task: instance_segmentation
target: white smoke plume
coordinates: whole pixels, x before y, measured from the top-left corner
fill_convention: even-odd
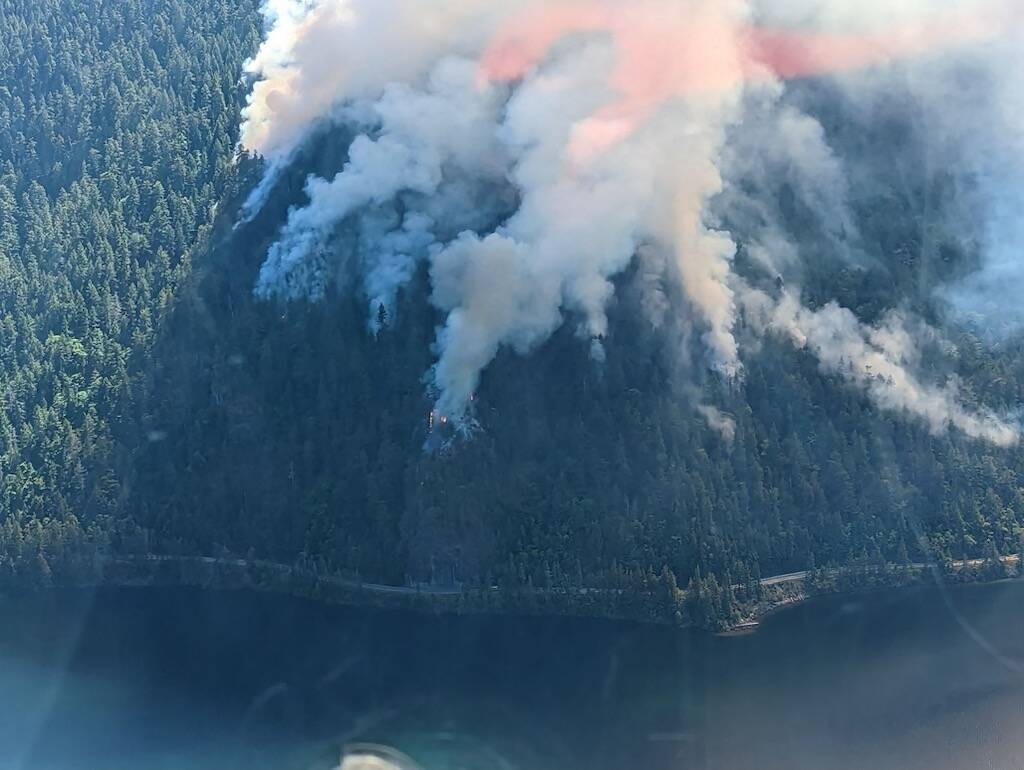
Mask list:
[[[952,381],[943,386],[923,383],[912,373],[919,363],[919,339],[908,330],[907,321],[897,312],[889,313],[878,326],[864,326],[852,312],[832,302],[817,310],[808,309],[792,294],[784,293],[780,300],[774,301],[759,292],[751,291],[745,297],[751,316],[764,330],[786,336],[799,348],[805,348],[815,355],[824,371],[836,374],[867,392],[874,402],[885,409],[905,413],[923,420],[934,434],[942,434],[954,427],[969,436],[1003,447],[1015,446],[1019,440],[1019,428],[993,413],[969,411],[962,406],[957,383]]]
[[[942,292],[957,313],[989,339],[998,340],[1024,329],[1024,304],[1018,300],[1024,291],[1024,4],[1018,0],[868,0],[856,3],[794,0],[762,4],[775,23],[811,24],[831,31],[878,28],[878,19],[887,19],[891,25],[923,29],[921,20],[946,14],[948,21],[934,32],[956,44],[887,66],[844,74],[840,79],[846,98],[868,115],[880,110],[882,102],[897,94],[920,114],[920,128],[915,140],[930,167],[952,174],[964,188],[961,194],[971,209],[959,227],[977,242],[981,258],[981,270]]]
[[[324,252],[333,229],[347,217],[358,212],[368,233],[373,262],[367,265],[367,286],[374,304],[390,305],[397,287],[411,276],[415,261],[435,240],[431,208],[453,209],[456,224],[446,210],[447,227],[470,226],[478,216],[470,206],[461,211],[440,200],[460,193],[460,179],[469,177],[481,182],[499,183],[505,172],[504,153],[493,130],[502,106],[494,88],[476,88],[477,68],[469,61],[447,58],[437,67],[423,89],[414,89],[404,84],[390,84],[370,108],[380,128],[373,139],[363,133],[352,142],[346,167],[331,181],[311,176],[307,186],[308,206],[292,210],[278,241],[274,244],[261,271],[257,288],[258,295],[322,298],[327,279]],[[415,207],[411,213],[389,219],[381,209],[394,203],[401,194]]]
[[[649,279],[673,281],[698,322],[711,368],[727,379],[743,374],[736,328],[738,304],[757,305],[767,297],[747,289],[732,270],[737,247],[713,201],[735,208],[760,262],[778,270],[795,258],[773,210],[732,189],[727,174],[768,180],[770,163],[786,168],[811,206],[828,219],[837,245],[851,229],[843,171],[816,121],[780,103],[788,78],[854,71],[890,58],[973,44],[993,34],[992,13],[975,13],[953,2],[922,22],[922,3],[910,4],[888,26],[872,25],[857,37],[832,30],[822,9],[779,0],[775,12],[743,0],[369,0],[268,0],[266,42],[248,68],[254,82],[242,128],[242,145],[267,159],[267,177],[250,200],[249,212],[257,210],[279,173],[318,125],[342,122],[358,131],[345,166],[333,179],[309,178],[306,204],[292,210],[260,273],[256,291],[262,297],[322,299],[342,262],[357,266],[373,329],[379,306],[392,310],[398,290],[426,263],[432,286],[432,302],[444,315],[432,377],[439,414],[463,420],[482,373],[503,345],[526,354],[570,318],[600,361],[614,278],[639,258]],[[878,342],[884,330],[863,328],[852,313],[837,308],[811,313],[788,294],[764,323],[815,353],[828,370],[839,371],[829,339],[883,372],[885,386],[875,376],[847,376],[884,407],[918,415],[935,430],[953,427],[996,444],[1008,444],[1016,430],[990,414],[972,414],[959,405],[955,388],[929,389],[911,375],[914,363]],[[670,304],[655,290],[648,317],[662,319]],[[701,412],[726,433],[728,419],[706,407]]]
[[[696,408],[699,414],[705,419],[709,426],[719,434],[726,443],[733,443],[736,433],[736,423],[734,419],[712,405],[702,404],[698,404]]]
[[[990,339],[1001,340],[1024,329],[1024,222],[1024,37],[1019,37],[1010,45],[992,49],[977,63],[995,94],[991,108],[965,112],[965,118],[946,129],[971,150],[958,159],[959,164],[977,185],[976,208],[981,213],[978,238],[982,252],[982,270],[946,292],[956,310]],[[939,96],[935,95],[931,114],[937,116],[937,124],[941,126]]]
[[[299,99],[307,73],[297,64],[310,40],[329,31],[345,39],[370,35],[378,28],[382,4],[325,3],[312,10],[303,24],[294,25],[288,13],[282,36],[298,40],[286,56],[275,42],[267,56],[256,60],[267,79],[256,84],[242,140],[272,157],[288,154],[320,114],[346,101],[375,116],[376,129],[355,139],[347,166],[333,180],[309,179],[308,205],[292,211],[260,274],[257,291],[262,296],[322,298],[328,278],[327,252],[332,231],[353,214],[366,229],[366,208],[392,207],[400,198],[404,215],[391,232],[379,233],[379,250],[366,270],[370,303],[388,305],[418,259],[429,257],[435,304],[449,316],[438,338],[440,358],[433,374],[442,414],[463,413],[481,372],[503,344],[524,352],[545,339],[570,311],[581,318],[580,334],[593,340],[596,355],[607,329],[605,310],[612,293],[611,278],[623,270],[644,244],[671,252],[685,292],[708,323],[706,336],[715,366],[730,377],[740,370],[728,265],[736,248],[728,235],[705,226],[704,203],[723,189],[717,161],[726,128],[736,113],[745,65],[738,31],[745,15],[744,5],[695,0],[684,3],[650,0],[635,7],[625,34],[646,35],[657,22],[681,29],[695,23],[704,34],[700,51],[662,47],[659,64],[681,71],[698,71],[705,56],[714,56],[714,88],[664,105],[625,105],[620,115],[606,109],[623,98],[613,84],[623,64],[616,40],[604,34],[587,36],[520,72],[488,76],[484,47],[474,60],[452,55],[442,34],[405,56],[406,36],[394,33],[399,61],[391,73],[359,73],[352,60],[334,63],[341,71],[328,91],[320,78],[308,99]],[[510,183],[521,200],[518,210],[491,233],[466,228],[449,239],[434,231],[424,208],[455,181],[470,178]],[[467,19],[468,3],[441,4],[439,27],[447,29],[449,14]],[[428,49],[439,40],[438,59],[416,75]],[[509,96],[506,79],[521,80]],[[374,43],[390,51],[387,34]],[[618,15],[606,19],[613,29]]]

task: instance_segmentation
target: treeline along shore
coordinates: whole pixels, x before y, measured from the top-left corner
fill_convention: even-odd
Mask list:
[[[326,604],[438,613],[469,614],[520,614],[603,618],[720,631],[752,629],[768,613],[819,596],[876,591],[941,581],[948,583],[988,582],[1018,577],[1021,571],[1021,554],[930,564],[868,564],[839,568],[822,568],[768,577],[753,584],[720,585],[715,578],[696,575],[682,588],[670,570],[641,576],[631,585],[615,588],[556,586],[387,585],[363,581],[357,577],[323,571],[307,560],[290,565],[252,558],[140,554],[116,555],[96,551],[89,553],[68,551],[54,565],[46,560],[29,560],[16,570],[8,563],[0,573],[0,592],[85,587],[190,587],[207,590],[252,590],[312,599]]]

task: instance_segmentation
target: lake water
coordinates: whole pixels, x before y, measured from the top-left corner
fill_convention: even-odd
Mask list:
[[[1024,583],[1003,584],[818,601],[775,615],[753,635],[726,638],[668,629],[592,621],[529,618],[435,617],[328,607],[284,597],[171,589],[64,591],[0,598],[0,768],[23,770],[270,770],[335,767],[343,746],[366,742],[398,748],[425,770],[625,770],[831,768],[1024,768]],[[387,767],[372,761],[347,767]]]

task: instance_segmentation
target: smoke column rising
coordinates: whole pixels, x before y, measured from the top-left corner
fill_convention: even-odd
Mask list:
[[[526,354],[570,318],[600,361],[614,277],[639,258],[646,272],[673,283],[699,320],[710,367],[726,378],[742,376],[741,349],[735,333],[738,306],[769,303],[732,273],[736,242],[710,212],[710,203],[733,193],[722,169],[736,153],[729,136],[801,136],[810,140],[772,151],[789,155],[795,165],[820,164],[819,181],[842,176],[812,118],[769,106],[784,95],[786,78],[843,72],[896,58],[932,54],[999,36],[1006,3],[961,4],[845,35],[814,25],[789,28],[774,23],[772,13],[741,0],[569,0],[561,3],[496,0],[437,0],[428,6],[409,0],[274,0],[266,6],[267,41],[248,69],[256,79],[244,117],[242,144],[268,159],[267,179],[249,202],[253,211],[314,126],[359,115],[363,125],[343,170],[332,179],[309,178],[305,205],[292,210],[261,271],[256,291],[262,298],[322,298],[339,260],[358,263],[372,328],[378,305],[391,309],[397,292],[425,262],[432,284],[432,302],[447,317],[437,336],[438,361],[431,374],[439,413],[463,421],[482,372],[503,345]],[[812,313],[789,294],[763,313],[763,332],[781,331],[819,357],[824,368],[837,370],[830,341],[840,340],[854,358],[885,366],[885,387],[869,376],[847,376],[884,408],[915,414],[937,431],[951,427],[1004,446],[1016,439],[1016,428],[992,415],[973,415],[960,406],[955,389],[931,389],[912,375],[913,358],[880,354],[854,315],[838,307]],[[784,259],[781,230],[766,222],[757,245],[768,264]],[[775,130],[743,123],[751,97],[767,105]],[[358,233],[354,239],[337,237],[342,226]],[[824,190],[818,198],[842,200]]]
[[[941,386],[922,383],[911,371],[919,361],[917,342],[907,328],[906,320],[898,313],[890,313],[878,326],[868,327],[860,323],[852,312],[833,303],[816,310],[805,308],[795,296],[786,292],[778,303],[751,291],[745,298],[749,310],[761,304],[754,316],[764,331],[786,336],[799,348],[807,349],[817,358],[823,371],[837,374],[865,391],[882,408],[915,416],[923,421],[934,434],[942,434],[952,427],[971,437],[1002,447],[1014,446],[1019,440],[1018,428],[992,412],[971,412],[961,405],[956,382]]]

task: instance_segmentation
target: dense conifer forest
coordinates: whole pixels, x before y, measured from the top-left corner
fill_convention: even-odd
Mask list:
[[[1021,453],[953,434],[933,435],[924,424],[879,409],[804,352],[771,338],[745,358],[745,377],[732,384],[703,373],[697,354],[682,377],[674,340],[643,324],[635,307],[636,270],[621,276],[603,363],[597,366],[572,330],[563,329],[528,359],[506,350],[486,372],[473,404],[477,428],[465,437],[431,420],[432,401],[423,380],[438,316],[427,301],[427,275],[420,275],[390,314],[381,307],[379,332],[367,330],[364,299],[335,285],[332,303],[268,302],[253,297],[255,274],[288,208],[301,200],[305,172],[339,168],[346,146],[328,131],[311,144],[253,223],[234,229],[240,203],[259,175],[259,159],[236,154],[243,66],[261,37],[255,3],[230,0],[0,0],[0,453],[0,580],[74,580],[104,555],[147,553],[257,558],[380,583],[553,588],[707,587],[727,613],[733,588],[772,574],[815,568],[984,557],[1018,550],[1024,511]],[[916,214],[921,200],[942,200],[944,179],[922,175],[859,202],[856,212],[865,241],[887,258],[861,268],[824,258],[806,282],[810,296],[822,285],[867,319],[898,303],[935,319],[928,288],[971,263],[970,249]],[[953,327],[954,368],[970,401],[1015,409],[1024,381],[1019,340],[994,351],[966,328]],[[715,430],[693,405],[709,402],[734,422],[734,430]]]
[[[244,88],[239,82],[242,62],[260,39],[254,4],[184,0],[77,2],[5,0],[0,6],[0,362],[0,389],[5,403],[0,418],[0,527],[5,572],[22,567],[49,571],[49,561],[61,562],[64,549],[78,550],[87,542],[104,549],[132,524],[127,510],[136,388],[157,335],[191,266],[195,246],[204,240],[215,207],[234,182],[233,152]]]

